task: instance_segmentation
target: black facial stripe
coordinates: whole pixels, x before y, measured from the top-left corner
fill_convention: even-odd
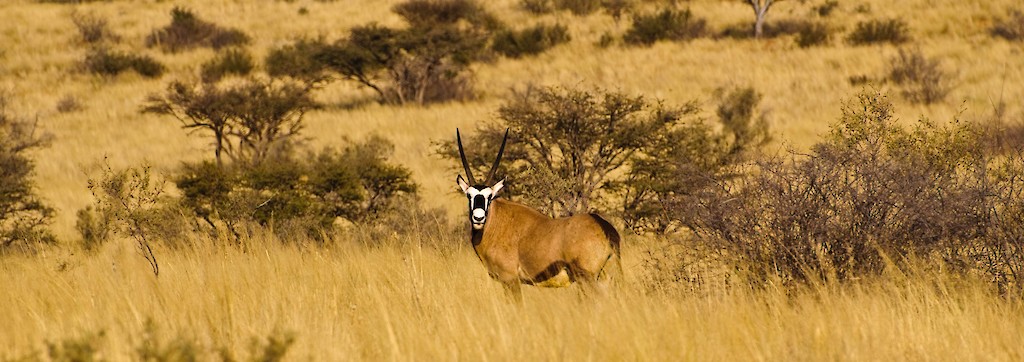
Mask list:
[[[478,208],[487,210],[486,209],[486,200],[484,196],[478,194],[473,198],[471,206],[471,209],[478,209]]]

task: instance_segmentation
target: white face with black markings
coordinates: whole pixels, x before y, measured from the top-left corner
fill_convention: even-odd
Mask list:
[[[491,202],[502,188],[504,180],[497,182],[495,185],[488,187],[484,185],[469,185],[460,175],[457,179],[457,183],[466,195],[469,202],[469,216],[473,229],[478,230],[482,229],[487,220],[489,208]]]

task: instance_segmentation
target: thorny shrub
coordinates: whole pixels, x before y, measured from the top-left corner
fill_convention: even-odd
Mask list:
[[[894,118],[892,105],[884,95],[868,91],[844,106],[843,113],[826,140],[814,146],[808,155],[791,154],[788,158],[760,161],[749,176],[722,183],[695,197],[674,199],[675,218],[692,229],[698,240],[730,260],[756,282],[776,279],[788,282],[827,280],[839,281],[883,272],[890,265],[899,266],[914,258],[939,258],[956,270],[981,269],[1005,285],[1017,282],[1021,236],[1021,197],[1020,158],[992,159],[983,154],[977,126],[957,122],[945,128],[923,120],[912,129],[901,128]],[[991,170],[1006,169],[1001,175]]]

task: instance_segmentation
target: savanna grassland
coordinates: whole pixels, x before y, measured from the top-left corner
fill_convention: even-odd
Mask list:
[[[1024,119],[1024,44],[992,36],[991,27],[1021,5],[1014,1],[844,1],[824,20],[836,30],[829,44],[801,49],[789,35],[764,39],[705,37],[685,42],[659,41],[650,46],[597,45],[605,34],[620,35],[630,26],[629,14],[618,20],[601,11],[579,17],[565,10],[535,16],[514,0],[480,2],[510,26],[548,22],[566,24],[572,40],[535,56],[515,59],[500,57],[471,65],[476,90],[474,99],[421,106],[374,103],[372,92],[349,81],[332,81],[312,93],[323,106],[304,115],[303,146],[313,150],[379,134],[395,144],[392,160],[410,169],[422,206],[444,209],[453,225],[410,224],[443,230],[422,235],[342,230],[324,245],[305,240],[283,242],[266,232],[237,245],[226,245],[198,235],[182,235],[173,248],[155,244],[161,272],[156,278],[130,238],[117,236],[97,250],[81,250],[75,213],[94,202],[87,183],[107,164],[114,169],[145,164],[167,179],[183,164],[210,157],[210,139],[188,134],[174,118],[140,111],[148,95],[164,91],[171,80],[197,80],[200,66],[217,53],[208,48],[169,53],[144,46],[146,36],[169,22],[170,9],[180,5],[219,25],[248,33],[248,49],[258,61],[272,50],[299,38],[341,39],[354,26],[373,22],[400,28],[403,20],[390,10],[398,1],[153,1],[119,0],[65,4],[15,0],[0,3],[0,89],[8,95],[10,112],[38,121],[39,130],[53,135],[52,145],[33,150],[35,191],[57,211],[48,227],[59,241],[34,252],[0,255],[0,359],[47,360],[76,355],[108,360],[246,360],[250,359],[323,360],[1018,360],[1024,358],[1024,306],[1017,297],[998,292],[983,276],[950,272],[941,267],[892,268],[879,276],[795,286],[767,283],[752,287],[725,269],[687,265],[685,246],[647,235],[625,235],[622,263],[626,272],[604,298],[581,297],[575,288],[551,290],[526,287],[522,305],[511,302],[480,265],[461,226],[465,203],[454,184],[457,164],[436,155],[435,143],[453,138],[453,129],[473,130],[478,122],[490,120],[513,92],[531,86],[586,86],[637,94],[674,105],[698,100],[702,117],[713,118],[713,93],[724,87],[756,88],[773,137],[765,152],[805,151],[822,139],[841,112],[841,105],[866,86],[890,93],[898,120],[907,123],[923,118],[938,122]],[[168,67],[162,76],[148,79],[130,71],[113,77],[90,74],[80,68],[87,51],[72,21],[72,12],[86,12],[106,19],[118,38],[114,47],[152,56]],[[929,104],[910,102],[885,77],[900,48],[912,48],[941,61],[951,88],[943,100]],[[905,19],[912,40],[902,47],[889,44],[854,46],[843,40],[860,20]],[[751,8],[742,1],[696,0],[680,2],[717,29],[753,22]],[[781,1],[770,10],[767,22],[812,17],[823,1]],[[58,104],[70,97],[80,106],[59,112]],[[639,12],[663,4],[637,1]]]

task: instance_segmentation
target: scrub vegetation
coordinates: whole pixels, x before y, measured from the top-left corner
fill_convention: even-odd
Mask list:
[[[763,1],[765,12],[745,1],[578,0],[182,1],[177,2],[14,0],[0,3],[0,291],[0,360],[586,360],[832,360],[837,359],[1020,360],[1024,318],[1024,68],[1021,5],[1013,1]],[[622,274],[615,273],[607,296],[582,295],[578,289],[525,288],[522,304],[509,299],[481,266],[470,244],[464,199],[457,191],[455,129],[460,128],[472,169],[488,169],[506,129],[511,131],[498,177],[507,179],[503,196],[556,216],[598,211],[622,231]]]

